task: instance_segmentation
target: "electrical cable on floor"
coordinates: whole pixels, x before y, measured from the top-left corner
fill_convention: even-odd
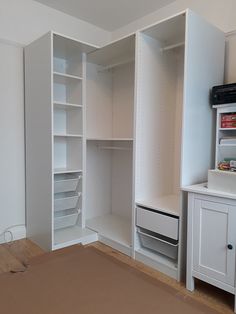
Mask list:
[[[14,238],[13,232],[10,229],[18,227],[23,227],[26,225],[22,224],[16,224],[18,225],[13,225],[5,229],[0,235],[0,237],[3,237],[4,241],[4,243],[9,244],[13,242]],[[10,234],[10,240],[8,241],[6,237],[6,234]]]

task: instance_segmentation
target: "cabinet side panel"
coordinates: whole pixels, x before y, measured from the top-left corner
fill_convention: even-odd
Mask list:
[[[34,241],[46,250],[50,250],[52,246],[52,192],[52,99],[52,77],[51,60],[52,46],[51,34],[49,33],[25,48],[25,108],[26,130],[26,197],[27,219],[27,237]]]
[[[182,146],[182,172],[181,185],[184,186],[202,182],[207,179],[207,170],[213,166],[214,162],[215,115],[210,105],[209,101],[210,89],[215,85],[223,84],[224,64],[224,57],[225,39],[223,33],[208,23],[200,17],[189,11],[187,15],[186,34],[185,59],[184,96]]]
[[[174,54],[161,52],[161,44],[156,40],[144,34],[140,34],[139,38],[138,65],[139,74],[137,80],[137,85],[136,90],[137,96],[136,129],[136,145],[135,149],[136,157],[136,164],[135,168],[136,178],[136,200],[152,198],[173,193],[174,162],[173,164],[175,134],[176,94],[176,82],[177,68]]]

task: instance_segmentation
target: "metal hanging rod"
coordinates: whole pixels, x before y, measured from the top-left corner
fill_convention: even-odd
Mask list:
[[[182,42],[175,44],[164,47],[160,49],[162,51],[160,52],[166,51],[180,47],[185,45],[185,42]]]
[[[112,146],[102,146],[98,145],[98,148],[108,150],[118,150],[131,151],[131,148],[126,147]]]
[[[134,58],[130,59],[128,59],[124,61],[120,62],[105,66],[102,68],[97,71],[100,72],[101,72],[109,70],[119,66],[134,62]]]

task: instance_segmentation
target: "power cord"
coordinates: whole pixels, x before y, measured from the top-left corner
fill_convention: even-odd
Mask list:
[[[18,227],[22,227],[23,225],[23,227],[26,225],[22,224],[16,224],[18,225],[13,225],[5,229],[0,235],[0,237],[3,237],[4,241],[4,243],[10,244],[9,243],[13,242],[14,238],[13,232],[10,229]],[[6,234],[10,234],[10,240],[8,241],[6,237]]]

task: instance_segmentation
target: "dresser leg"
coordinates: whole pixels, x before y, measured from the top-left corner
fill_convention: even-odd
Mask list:
[[[194,291],[195,287],[194,277],[192,276],[187,276],[187,280],[186,285],[187,290],[192,291],[190,292]]]
[[[234,313],[236,313],[236,296],[235,294],[234,303]]]

